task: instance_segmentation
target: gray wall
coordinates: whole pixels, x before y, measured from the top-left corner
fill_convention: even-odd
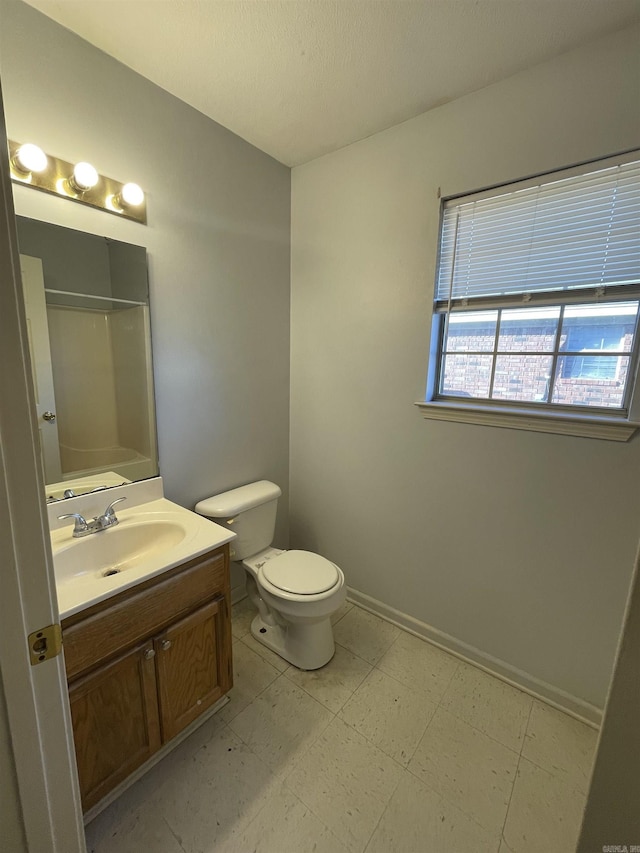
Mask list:
[[[167,497],[189,507],[204,496],[260,478],[271,478],[283,487],[279,517],[278,544],[287,543],[289,362],[290,170],[21,2],[0,3],[0,61],[8,135],[18,141],[33,141],[53,155],[69,161],[85,159],[111,178],[137,181],[147,193],[148,227],[22,187],[14,189],[17,213],[144,246],[148,249],[160,464]]]
[[[412,402],[424,399],[438,230],[438,187],[444,195],[463,193],[640,146],[638,28],[598,41],[292,171],[291,545],[317,549],[343,567],[349,585],[557,689],[601,707],[604,702],[638,537],[640,436],[628,444],[424,420]]]

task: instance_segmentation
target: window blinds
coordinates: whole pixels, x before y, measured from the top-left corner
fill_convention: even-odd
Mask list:
[[[563,291],[577,288],[640,284],[640,160],[519,189],[513,187],[491,197],[457,199],[444,203],[439,266],[436,284],[436,301],[441,308],[451,300]]]

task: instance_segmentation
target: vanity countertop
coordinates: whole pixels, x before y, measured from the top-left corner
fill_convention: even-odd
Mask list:
[[[51,532],[51,539],[60,619],[64,619],[88,607],[223,545],[235,538],[235,534],[228,529],[196,514],[164,498],[160,498],[125,509],[116,508],[119,522],[116,526],[81,538],[72,538],[73,525],[68,523]]]

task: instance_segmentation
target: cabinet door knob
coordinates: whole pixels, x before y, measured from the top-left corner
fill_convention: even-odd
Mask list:
[[[150,660],[154,658],[156,653],[154,649],[150,648],[151,649],[147,649],[144,653],[144,659],[146,660]]]
[[[165,639],[161,641],[161,648],[163,651],[167,651],[171,646],[172,644],[170,640],[166,639]]]

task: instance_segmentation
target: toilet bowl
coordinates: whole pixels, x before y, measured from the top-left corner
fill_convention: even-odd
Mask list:
[[[343,571],[332,562],[313,552],[298,550],[285,551],[271,547],[275,526],[277,500],[281,493],[278,486],[268,481],[259,481],[199,502],[195,508],[197,512],[229,527],[238,535],[232,545],[232,559],[241,563],[245,571],[248,597],[259,611],[251,624],[251,632],[255,639],[298,668],[310,671],[324,666],[333,656],[335,648],[330,617],[342,604],[347,596]]]

